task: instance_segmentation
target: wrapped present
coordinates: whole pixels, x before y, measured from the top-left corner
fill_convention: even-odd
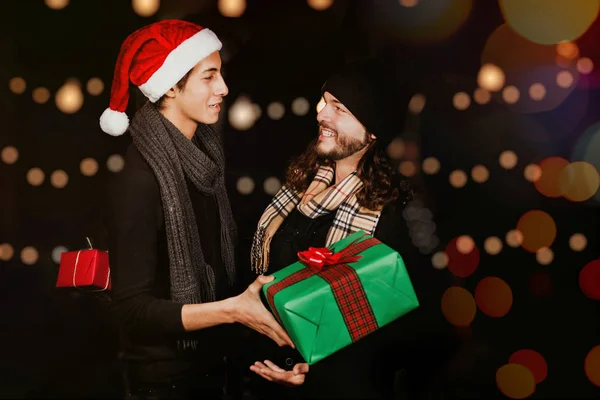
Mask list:
[[[61,254],[60,264],[56,287],[84,287],[88,288],[95,287],[101,290],[107,290],[111,289],[111,281],[109,263],[108,252],[95,249],[87,249],[77,251],[65,252]]]
[[[274,273],[275,280],[263,286],[263,292],[274,315],[290,336],[296,347],[307,363],[311,365],[357,341],[418,307],[419,302],[401,256],[391,248],[360,230],[327,248],[311,248],[306,251],[298,253],[299,261]]]

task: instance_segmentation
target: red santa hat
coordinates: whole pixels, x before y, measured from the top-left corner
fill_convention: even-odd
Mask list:
[[[163,20],[142,28],[129,35],[122,45],[115,68],[109,108],[104,111],[100,118],[100,126],[103,131],[114,136],[122,135],[127,129],[129,125],[129,119],[125,113],[129,98],[129,81],[138,87],[141,91],[151,102],[155,102],[168,91],[199,62],[214,52],[222,49],[222,44],[216,35],[208,29],[189,22],[177,20]]]

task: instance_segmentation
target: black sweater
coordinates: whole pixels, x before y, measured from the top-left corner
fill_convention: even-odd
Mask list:
[[[194,332],[185,332],[181,316],[183,304],[170,300],[169,258],[162,202],[157,181],[150,167],[142,157],[133,143],[127,151],[124,168],[109,185],[109,256],[113,283],[112,294],[113,314],[121,329],[122,351],[130,377],[136,380],[158,382],[181,378],[187,374],[207,371],[222,366],[227,335],[230,330],[228,326],[219,326]],[[214,268],[217,281],[217,298],[221,299],[229,296],[226,273],[221,259],[220,238],[220,223],[218,209],[214,196],[203,194],[188,182],[188,188],[198,227],[201,245],[205,261]],[[194,353],[183,353],[177,350],[177,339],[195,338],[200,340],[200,349]]]
[[[439,304],[441,286],[437,285],[436,271],[429,265],[421,265],[411,240],[405,220],[402,215],[403,205],[398,204],[384,208],[374,236],[401,254],[405,263],[420,302],[420,307],[368,336],[311,366],[304,384],[296,388],[289,388],[264,380],[256,375],[252,377],[252,385],[255,393],[268,398],[335,398],[344,399],[389,398],[400,385],[402,391],[422,392],[445,356],[450,325],[443,321]],[[333,221],[334,213],[314,220],[294,210],[286,219],[271,241],[271,273],[297,261],[297,252],[311,247],[324,247],[327,232]],[[262,361],[269,358],[282,368],[291,369],[295,363],[304,362],[300,353],[286,348],[278,348],[259,337],[260,345],[247,362]],[[419,364],[423,357],[427,363],[424,371]]]

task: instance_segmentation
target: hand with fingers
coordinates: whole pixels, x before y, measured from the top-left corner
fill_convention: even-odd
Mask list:
[[[260,298],[260,292],[264,284],[271,282],[274,278],[273,276],[265,276],[261,275],[241,294],[235,297],[232,307],[234,315],[234,320],[241,323],[254,330],[269,337],[277,343],[280,347],[288,345],[295,349],[294,344],[286,332],[278,323],[274,317],[264,306]]]
[[[269,360],[265,360],[264,363],[257,361],[254,365],[250,366],[250,370],[254,372],[266,380],[292,387],[301,385],[305,382],[306,375],[309,371],[309,365],[305,363],[299,363],[295,365],[292,371],[287,371],[281,368]]]

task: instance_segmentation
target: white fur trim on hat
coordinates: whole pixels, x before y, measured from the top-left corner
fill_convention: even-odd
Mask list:
[[[102,114],[100,118],[100,126],[103,131],[113,136],[119,136],[125,133],[129,125],[129,119],[125,113],[121,112],[115,111],[109,108],[107,108]]]
[[[139,87],[142,92],[151,102],[155,102],[168,91],[179,82],[179,80],[203,59],[222,48],[222,43],[215,34],[207,28],[205,28],[184,41],[179,46],[172,50],[166,58],[163,64],[146,82]]]

